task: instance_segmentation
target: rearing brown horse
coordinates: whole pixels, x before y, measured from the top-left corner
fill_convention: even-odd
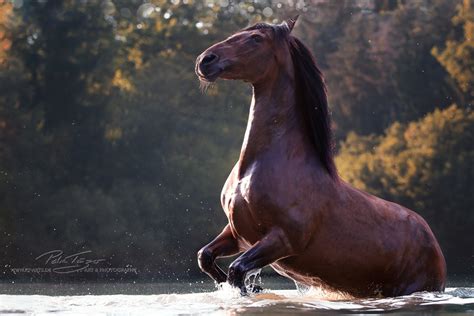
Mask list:
[[[196,63],[196,73],[203,82],[212,82],[218,78],[243,80],[253,85],[253,95],[248,123],[239,159],[223,187],[221,201],[229,223],[215,239],[198,252],[199,267],[219,283],[226,281],[245,292],[244,278],[248,272],[270,265],[280,274],[307,285],[325,286],[357,296],[397,296],[419,291],[443,291],[445,286],[446,267],[444,258],[438,243],[428,225],[418,214],[397,204],[386,201],[353,188],[338,177],[331,150],[331,132],[325,84],[310,52],[301,41],[290,34],[296,21],[296,17],[279,25],[259,24],[249,27],[210,47],[199,56]],[[242,253],[230,266],[227,274],[216,265],[216,258],[235,255]]]

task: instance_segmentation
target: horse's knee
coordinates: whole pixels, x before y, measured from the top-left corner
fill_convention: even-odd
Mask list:
[[[199,250],[197,254],[198,264],[200,268],[203,272],[210,271],[208,270],[212,267],[214,260],[214,258],[212,252],[206,247],[205,247],[200,250]]]

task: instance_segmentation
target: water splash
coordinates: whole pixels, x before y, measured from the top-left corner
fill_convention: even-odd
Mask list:
[[[223,283],[217,284],[217,291],[213,293],[215,294],[217,298],[224,300],[240,299],[243,296],[240,294],[240,290],[236,288],[231,286],[229,283],[225,282]]]
[[[247,273],[244,282],[246,288],[248,293],[254,293],[261,292],[263,288],[262,287],[262,281],[260,276],[261,270],[262,269],[256,269]]]
[[[300,295],[303,295],[307,293],[311,288],[312,287],[302,283],[300,283],[296,281],[294,282],[297,290]]]

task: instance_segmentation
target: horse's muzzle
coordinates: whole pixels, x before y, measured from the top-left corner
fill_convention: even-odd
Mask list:
[[[196,61],[196,74],[200,79],[205,81],[212,82],[216,80],[222,71],[223,69],[219,66],[218,62],[219,60],[219,56],[213,53],[209,52],[205,52],[198,57]]]

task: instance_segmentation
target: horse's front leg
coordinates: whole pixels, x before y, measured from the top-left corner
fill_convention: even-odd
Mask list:
[[[227,281],[233,286],[239,288],[242,294],[246,294],[245,279],[247,273],[253,270],[262,268],[278,260],[293,255],[291,244],[282,229],[274,228],[251,248],[246,251],[229,266],[228,277]]]
[[[207,274],[218,283],[226,282],[227,277],[226,273],[215,263],[216,258],[234,255],[240,252],[238,242],[232,234],[229,223],[218,236],[212,241],[201,249],[198,253],[198,263],[201,270]]]

